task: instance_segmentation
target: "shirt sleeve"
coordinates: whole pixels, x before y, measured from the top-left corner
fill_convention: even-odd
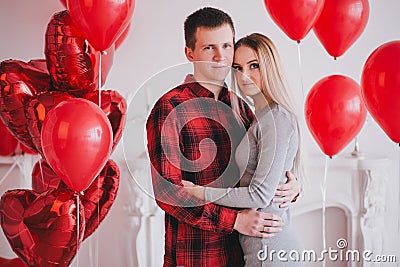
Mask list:
[[[193,196],[183,188],[180,164],[181,151],[177,116],[173,116],[173,107],[169,100],[163,100],[157,102],[148,118],[146,123],[147,137],[148,142],[147,146],[150,159],[153,186],[156,202],[165,212],[181,221],[198,228],[205,230],[226,233],[231,233],[238,213],[235,209],[219,206],[212,203],[208,203]]]
[[[207,201],[211,201],[219,205],[242,208],[263,208],[269,205],[273,197],[281,179],[283,173],[285,173],[284,167],[289,147],[290,141],[294,132],[293,124],[289,117],[285,114],[277,113],[271,111],[259,121],[258,127],[255,127],[255,136],[257,141],[258,153],[258,160],[255,172],[248,187],[228,188],[215,188],[207,187],[205,193],[205,197]]]

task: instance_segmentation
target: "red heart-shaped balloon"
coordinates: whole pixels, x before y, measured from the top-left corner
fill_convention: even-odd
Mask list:
[[[44,158],[43,158],[38,161],[35,164],[32,171],[32,190],[41,193],[49,190],[60,189],[67,189],[67,187],[57,175],[46,161]]]
[[[28,125],[29,133],[37,151],[43,155],[41,144],[41,132],[42,124],[46,115],[54,106],[63,101],[74,97],[66,92],[53,91],[51,92],[44,92],[32,97],[25,109],[25,113]],[[113,135],[113,145],[112,149],[114,149],[122,136],[122,132],[125,124],[126,108],[126,103],[123,97],[118,92],[111,90],[101,91],[101,108],[108,118],[112,127]],[[98,105],[99,99],[99,92],[95,91],[87,94],[81,97]]]
[[[85,214],[86,226],[84,236],[84,240],[92,234],[103,220],[108,213],[117,195],[119,184],[120,173],[119,169],[117,165],[113,160],[109,160],[103,169],[100,174],[94,181],[88,189],[84,191],[84,195],[82,198],[82,202],[85,209]]]
[[[20,258],[8,259],[0,257],[0,266],[5,267],[26,267],[26,266],[22,260]]]
[[[11,133],[24,145],[31,151],[42,153],[40,133],[43,121],[46,115],[54,106],[63,101],[74,97],[66,92],[56,91],[39,91],[35,89],[46,90],[43,81],[39,81],[39,86],[35,86],[35,82],[25,74],[24,70],[32,68],[31,62],[27,63],[16,61],[5,61],[0,64],[0,70],[4,70],[2,78],[5,80],[0,82],[0,116]],[[113,150],[118,143],[121,137],[125,122],[126,110],[126,104],[125,100],[118,92],[111,90],[103,90],[101,93],[101,107],[110,121],[113,132]],[[98,104],[98,91],[85,94],[82,98]],[[43,73],[33,73],[37,75],[42,75],[41,78],[47,78]],[[31,74],[32,70],[31,71],[27,74]]]
[[[119,186],[120,171],[116,163],[109,159],[105,166],[98,176],[90,186],[89,188],[85,190],[83,196],[80,198],[85,209],[85,227],[84,240],[94,232],[108,213],[115,200]],[[47,162],[43,158],[35,164],[32,173],[32,189],[38,192],[43,192],[47,190],[58,189],[63,189],[67,188],[64,182],[56,175]]]
[[[0,137],[1,135],[0,142],[0,156],[9,156],[14,154],[18,144],[18,140],[13,136],[1,120],[0,121]]]
[[[36,148],[39,153],[43,155],[42,147],[41,142],[41,130],[44,119],[48,112],[55,106],[61,102],[65,100],[74,98],[66,92],[52,91],[50,92],[44,92],[37,95],[33,97],[25,108],[25,113],[28,123],[28,128],[32,141]]]
[[[48,24],[45,36],[45,52],[48,68],[53,85],[57,90],[64,91],[79,97],[88,92],[94,91],[98,89],[100,62],[101,61],[101,70],[102,86],[105,82],[106,78],[113,61],[114,47],[111,47],[102,55],[89,45],[85,38],[83,33],[75,26],[67,10],[64,10],[53,15],[53,16]]]
[[[74,258],[81,243],[85,226],[85,220],[79,219],[84,217],[84,208],[73,191],[64,189],[65,190],[51,190],[43,193],[39,193],[29,190],[15,190],[7,191],[2,197],[0,201],[0,223],[4,233],[13,251],[29,266],[68,266]],[[79,217],[77,217],[77,210],[79,210]]]
[[[126,111],[126,104],[125,100],[117,91],[109,90],[101,91],[101,108],[105,113],[109,120],[111,124],[113,133],[113,150],[118,143],[122,135],[125,123]],[[98,91],[89,93],[82,97],[93,102],[98,105],[99,99],[98,95],[99,95]]]
[[[32,60],[27,63],[16,60],[7,60],[0,63],[0,116],[5,125],[14,136],[22,143],[30,149],[36,151],[35,145],[33,143],[28,130],[28,125],[24,110],[33,96],[34,97],[37,93],[51,90],[50,89],[50,81],[46,65],[44,60]]]

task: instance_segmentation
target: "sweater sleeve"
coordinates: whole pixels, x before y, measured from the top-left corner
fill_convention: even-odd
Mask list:
[[[242,208],[263,208],[269,205],[273,197],[281,179],[285,172],[284,168],[291,138],[293,137],[294,131],[293,121],[287,113],[275,112],[269,112],[258,121],[258,127],[255,127],[254,136],[257,141],[258,153],[258,160],[256,169],[248,187],[228,188],[215,188],[207,187],[205,193],[206,200],[211,201],[219,205]]]

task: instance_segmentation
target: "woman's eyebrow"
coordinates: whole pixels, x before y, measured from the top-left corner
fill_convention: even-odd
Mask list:
[[[258,60],[256,59],[254,59],[249,61],[245,64],[249,64],[254,62],[258,62]]]

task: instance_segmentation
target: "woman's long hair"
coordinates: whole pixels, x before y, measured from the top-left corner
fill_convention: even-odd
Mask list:
[[[261,75],[261,91],[267,99],[269,99],[281,106],[296,116],[297,120],[298,135],[299,144],[296,155],[294,160],[293,173],[301,182],[304,177],[304,172],[301,160],[301,137],[297,110],[285,78],[278,51],[272,41],[264,35],[259,33],[253,33],[238,40],[235,45],[235,51],[242,46],[248,47],[254,51],[259,63],[259,68]],[[236,98],[232,98],[232,107],[235,114],[241,114],[238,110],[242,110],[241,104]],[[236,82],[234,71],[232,73],[232,89],[235,93],[240,95],[245,99],[250,100],[238,92]],[[239,120],[243,119],[237,116]]]

